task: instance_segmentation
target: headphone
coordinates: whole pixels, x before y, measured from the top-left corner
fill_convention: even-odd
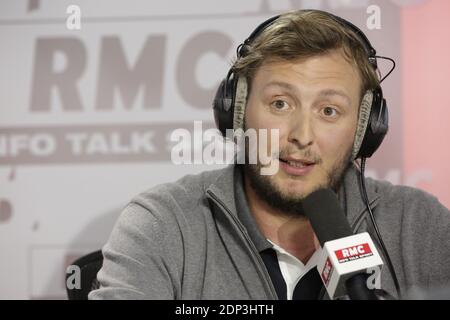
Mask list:
[[[379,84],[375,89],[366,91],[362,99],[359,111],[358,121],[352,153],[352,159],[371,157],[381,144],[388,130],[388,112],[386,101],[383,97],[381,86]],[[243,124],[248,91],[247,88],[247,80],[243,77],[236,76],[231,68],[226,77],[221,82],[216,93],[213,103],[214,118],[216,126],[224,137],[227,129],[234,129],[243,128]],[[327,12],[316,10],[299,10],[303,12],[310,12],[312,11],[324,13],[342,25],[355,33],[359,39],[367,54],[368,60],[376,72],[378,69],[376,58],[376,52],[363,32],[351,22]],[[237,47],[237,59],[246,56],[251,48],[250,46],[254,39],[258,37],[264,30],[281,16],[277,15],[261,23],[250,35],[246,40]]]

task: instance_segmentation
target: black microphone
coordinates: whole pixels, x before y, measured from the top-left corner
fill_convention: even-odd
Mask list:
[[[376,267],[381,267],[382,261],[368,233],[363,233],[354,235],[351,229],[343,211],[340,206],[337,196],[331,189],[320,189],[307,196],[302,202],[302,208],[305,215],[309,220],[322,248],[322,257],[318,264],[318,270],[324,284],[331,299],[337,298],[347,294],[353,300],[378,300],[374,290],[369,289],[367,285],[368,274],[366,269]]]

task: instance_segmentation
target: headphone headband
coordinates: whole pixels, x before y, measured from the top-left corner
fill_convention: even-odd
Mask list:
[[[342,18],[331,13],[320,10],[315,10],[309,9],[307,10],[301,10],[304,12],[318,12],[323,13],[331,17],[340,24],[354,32],[358,39],[361,44],[365,50],[368,57],[370,63],[376,71],[377,67],[376,56],[376,51],[371,44],[367,37],[362,30],[352,23]],[[268,27],[276,20],[282,15],[276,15],[264,21],[254,29],[252,33],[237,47],[237,56],[238,58],[242,57],[246,55],[248,51],[248,47],[253,41],[256,38]]]

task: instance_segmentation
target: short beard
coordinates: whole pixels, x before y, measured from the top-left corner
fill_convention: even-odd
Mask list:
[[[302,195],[297,197],[285,196],[280,189],[271,181],[270,176],[262,175],[260,174],[261,164],[250,164],[246,161],[244,168],[245,177],[249,179],[250,184],[258,198],[266,203],[271,207],[275,209],[285,216],[294,217],[304,217],[304,213],[300,210],[302,201],[308,194]],[[317,186],[311,192],[324,188],[330,188],[337,191],[342,182],[345,173],[352,164],[351,159],[352,153],[352,149],[349,149],[341,160],[336,163],[327,173],[327,181],[324,183]]]

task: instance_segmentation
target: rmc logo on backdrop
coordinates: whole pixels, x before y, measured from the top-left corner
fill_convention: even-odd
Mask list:
[[[170,132],[176,128],[189,126],[189,123],[177,122],[173,123],[131,124],[73,126],[67,125],[46,127],[0,128],[0,164],[56,163],[61,162],[148,161],[170,160],[168,149]],[[141,92],[143,110],[154,110],[162,108],[165,59],[167,55],[166,48],[166,35],[148,35],[134,63],[127,61],[125,52],[119,37],[115,36],[102,37],[100,44],[99,66],[93,107],[98,113],[112,111],[120,105],[118,97],[124,110],[132,110],[138,96]],[[40,38],[36,39],[30,103],[29,108],[33,114],[51,113],[54,107],[55,95],[59,98],[59,105],[63,112],[80,113],[86,109],[78,87],[87,65],[87,49],[82,41],[74,37],[67,38]],[[211,110],[211,100],[214,88],[205,90],[196,81],[195,67],[199,58],[206,53],[214,53],[224,58],[232,47],[232,40],[223,33],[207,31],[193,36],[180,51],[176,69],[176,84],[180,95],[186,104],[194,108]]]

